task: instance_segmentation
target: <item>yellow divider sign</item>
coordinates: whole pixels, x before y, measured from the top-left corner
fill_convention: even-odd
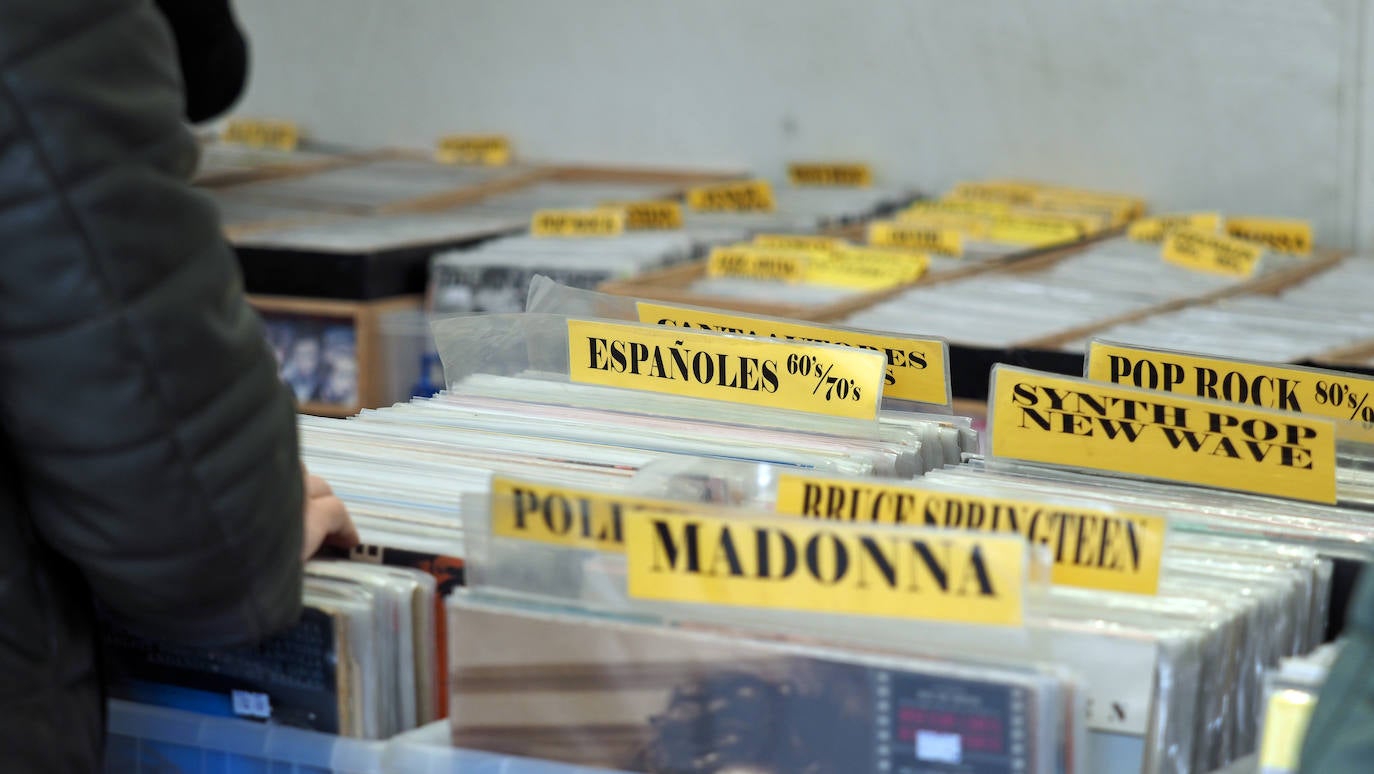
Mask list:
[[[666,326],[774,338],[805,343],[834,344],[882,353],[886,359],[884,396],[929,404],[948,405],[951,401],[947,345],[942,339],[901,336],[874,332],[846,330],[821,325],[770,319],[730,312],[698,309],[640,301],[636,308],[641,322]]]
[[[606,238],[621,236],[625,230],[625,214],[622,210],[608,209],[597,209],[593,210],[538,210],[531,218],[531,234],[536,237],[545,238]]]
[[[860,187],[871,187],[873,177],[871,169],[868,164],[841,162],[823,162],[821,163],[793,163],[788,166],[789,182],[795,186]]]
[[[511,141],[507,136],[496,134],[456,134],[443,137],[438,141],[436,151],[436,160],[441,163],[450,164],[486,166],[506,166],[512,161]]]
[[[626,555],[629,596],[640,599],[849,614],[1016,627],[1022,624],[1027,561],[1025,541],[1005,536],[828,525],[801,521],[731,519],[705,515],[642,510],[630,514],[626,522]]]
[[[1130,346],[1096,340],[1090,343],[1085,369],[1087,377],[1094,380],[1245,404],[1292,413],[1317,415],[1335,420],[1338,438],[1374,444],[1374,378],[1336,371],[1189,354],[1170,351]]]
[[[1196,271],[1240,278],[1249,278],[1255,274],[1264,251],[1259,244],[1186,227],[1176,229],[1168,233],[1163,243],[1162,257],[1166,262]]]
[[[576,382],[864,420],[876,420],[885,376],[885,359],[879,352],[768,340],[739,338],[642,325],[568,320],[570,378]]]
[[[766,180],[752,180],[741,182],[720,184],[693,188],[687,192],[687,205],[692,211],[707,212],[748,212],[752,211],[771,212],[776,208],[772,187]]]
[[[914,222],[890,221],[876,221],[870,224],[868,231],[868,242],[874,246],[926,251],[937,254],[954,257],[962,257],[964,253],[963,235],[960,230],[948,228],[926,227]]]
[[[1047,374],[1000,365],[995,368],[989,397],[992,455],[996,457],[1106,471],[1330,504],[1336,502],[1336,428],[1331,420],[1224,403]]]
[[[601,204],[602,208],[617,210],[624,212],[624,228],[628,231],[646,231],[679,230],[683,227],[683,214],[681,204],[675,201],[665,200],[645,201],[610,202]]]
[[[1216,233],[1220,226],[1221,218],[1219,213],[1192,213],[1155,216],[1141,219],[1131,224],[1126,234],[1131,240],[1151,243],[1162,243],[1167,235],[1175,229],[1188,228],[1200,231]]]
[[[298,147],[300,136],[299,126],[295,122],[277,120],[242,118],[233,118],[228,120],[222,135],[223,141],[258,148],[267,148],[283,151],[292,151]]]
[[[1279,252],[1303,256],[1310,256],[1313,249],[1313,232],[1311,222],[1303,220],[1248,217],[1228,217],[1225,222],[1226,233],[1232,237],[1262,244],[1267,248]]]
[[[1039,184],[1010,181],[995,181],[970,181],[957,183],[944,198],[951,201],[977,201],[1011,205],[1029,205],[1034,199],[1041,188]]]
[[[572,548],[620,552],[624,546],[624,515],[631,509],[649,507],[662,510],[675,508],[671,502],[552,485],[502,476],[493,476],[491,486],[491,530],[499,537],[529,540]]]
[[[778,476],[776,511],[823,521],[918,526],[1021,535],[1033,544],[1046,546],[1053,555],[1052,580],[1054,584],[1110,591],[1156,595],[1168,521],[1161,517],[1002,498],[982,497],[871,480],[841,479],[789,473]]]

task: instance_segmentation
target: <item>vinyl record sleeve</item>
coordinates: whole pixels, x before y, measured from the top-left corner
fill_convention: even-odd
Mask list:
[[[347,734],[347,676],[338,668],[340,637],[345,627],[341,614],[321,607],[306,607],[299,624],[253,648],[205,649],[166,643],[144,638],[112,623],[104,623],[101,636],[109,694],[116,698],[222,716],[241,717],[336,734]],[[266,705],[248,706],[235,704],[235,695],[266,698]]]
[[[1028,685],[950,677],[904,665],[902,660],[798,646],[789,647],[625,622],[514,609],[457,597],[450,604],[453,627],[453,741],[458,746],[635,772],[720,772],[746,768],[757,772],[909,772],[985,774],[1059,770],[1060,762],[1048,759]]]

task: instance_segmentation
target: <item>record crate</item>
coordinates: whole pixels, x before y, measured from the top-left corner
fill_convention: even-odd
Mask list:
[[[1226,299],[1254,295],[1277,294],[1340,264],[1348,256],[1345,252],[1319,248],[1309,260],[1217,290],[1167,301],[1058,331],[1050,335],[1012,342],[1001,348],[962,343],[955,339],[949,341],[952,388],[955,397],[971,401],[986,400],[989,371],[995,364],[1003,363],[1074,376],[1082,376],[1084,359],[1083,353],[1066,348],[1072,343],[1098,335],[1116,326],[1195,306],[1201,306]],[[1005,274],[1030,274],[1048,269],[1082,250],[1085,245],[1077,245],[1052,251],[998,267],[993,271]],[[1364,347],[1339,354],[1347,361],[1361,353],[1374,359],[1374,338]],[[886,300],[890,293],[873,302]],[[847,315],[859,310],[848,310]]]
[[[1230,298],[1249,295],[1276,294],[1336,266],[1346,258],[1347,252],[1330,249],[1316,249],[1311,257],[1290,267],[1254,277],[1215,291],[1184,297],[1125,313],[1015,344],[1019,348],[1033,350],[1051,350],[1090,336],[1114,326],[1145,319],[1156,315],[1189,307],[1202,305]],[[1025,267],[1011,267],[1011,271],[1034,270],[1047,267],[1038,265]]]
[[[429,260],[437,252],[473,245],[487,239],[523,232],[532,213],[514,213],[505,217],[468,209],[500,194],[514,194],[539,184],[659,184],[679,193],[693,185],[736,177],[733,173],[608,166],[533,165],[513,168],[489,180],[413,196],[401,196],[369,204],[342,205],[291,199],[255,198],[255,189],[294,173],[298,179],[372,162],[425,160],[415,152],[381,152],[333,165],[297,168],[295,172],[213,189],[223,208],[247,207],[249,213],[226,219],[225,234],[234,245],[249,293],[355,300],[371,300],[399,294],[424,292]],[[355,245],[338,244],[329,232],[331,228],[360,231],[373,224],[383,231],[389,223],[410,219],[434,224],[407,238],[362,239]]]
[[[1067,245],[1056,245],[1019,251],[924,276],[915,283],[877,291],[855,294],[851,297],[827,304],[812,305],[783,301],[757,301],[719,297],[691,291],[692,284],[706,277],[708,263],[704,259],[644,274],[638,277],[605,283],[599,288],[601,292],[650,300],[818,322],[836,322],[858,311],[886,300],[913,287],[936,285],[980,274],[1005,270],[1027,262],[1043,260],[1070,252],[1120,232],[1115,230]],[[824,231],[824,235],[848,239],[859,245],[863,239],[864,225],[850,225]]]

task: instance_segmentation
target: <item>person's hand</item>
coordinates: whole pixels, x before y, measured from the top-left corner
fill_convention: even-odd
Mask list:
[[[319,477],[311,475],[303,469],[305,480],[304,530],[303,534],[302,561],[310,559],[326,544],[348,550],[360,544],[360,538],[343,502],[334,495],[328,483]]]

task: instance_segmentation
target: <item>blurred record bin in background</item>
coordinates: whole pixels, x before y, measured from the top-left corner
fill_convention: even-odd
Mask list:
[[[253,295],[248,302],[261,315],[266,336],[279,364],[281,378],[291,388],[300,412],[322,416],[349,416],[365,408],[381,407],[408,398],[411,385],[393,379],[396,369],[388,368],[387,349],[381,345],[382,325],[390,316],[417,312],[422,304],[419,296],[401,296],[369,301],[356,301]]]

